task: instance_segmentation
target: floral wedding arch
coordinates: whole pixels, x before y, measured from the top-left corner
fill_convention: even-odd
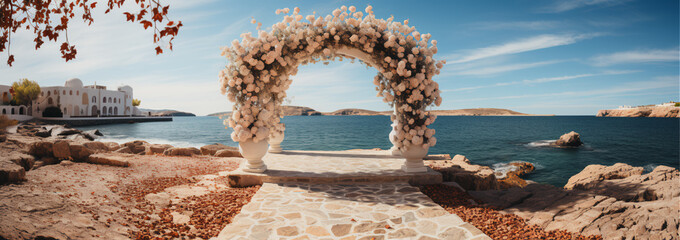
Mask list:
[[[254,38],[251,33],[241,34],[242,40],[234,40],[231,46],[223,48],[222,55],[227,57],[229,63],[219,74],[221,93],[227,95],[229,100],[234,103],[232,116],[224,122],[234,130],[230,138],[239,143],[242,153],[245,144],[259,144],[265,146],[268,137],[283,133],[286,126],[279,121],[283,116],[281,106],[292,81],[290,77],[296,75],[299,65],[346,58],[360,60],[365,64],[378,70],[374,83],[382,100],[395,108],[391,119],[394,123],[390,141],[403,152],[409,149],[424,149],[426,155],[428,147],[436,145],[435,130],[426,128],[437,119],[426,110],[426,106],[441,105],[441,99],[438,85],[433,79],[440,71],[445,61],[437,61],[432,57],[437,51],[437,40],[430,41],[431,34],[421,34],[408,24],[408,19],[402,23],[393,21],[393,17],[386,20],[376,18],[371,6],[365,7],[366,16],[353,6],[343,7],[326,16],[300,15],[297,6],[290,15],[285,15],[282,21],[274,24],[269,32],[261,30],[261,24],[252,19],[253,24],[257,23],[258,35]],[[254,171],[264,171],[260,156],[260,162],[254,163],[244,154]],[[291,11],[287,8],[276,10],[277,14],[287,14]]]

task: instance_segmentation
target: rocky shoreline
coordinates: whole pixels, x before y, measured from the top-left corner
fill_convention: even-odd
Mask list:
[[[596,116],[599,117],[653,117],[672,118],[676,118],[680,117],[679,113],[680,111],[680,107],[670,106],[645,106],[643,107],[639,107],[623,109],[617,109],[599,110]]]
[[[40,237],[69,238],[141,238],[166,237],[209,238],[230,222],[258,188],[230,188],[221,172],[235,170],[241,161],[237,148],[216,144],[195,148],[179,148],[167,145],[135,141],[122,144],[95,141],[99,134],[95,131],[84,132],[66,127],[29,123],[18,127],[12,132],[0,135],[0,210],[0,236],[10,239],[23,239]],[[621,164],[610,166],[591,165],[575,176],[563,188],[522,180],[522,176],[533,172],[533,164],[521,162],[510,163],[511,170],[501,176],[490,167],[474,164],[464,156],[429,156],[425,163],[442,174],[446,185],[421,186],[421,190],[449,211],[460,215],[490,236],[508,236],[512,239],[527,237],[566,239],[597,239],[599,235],[606,239],[654,239],[655,235],[667,239],[678,238],[679,189],[677,169],[661,166],[646,174],[639,168]],[[237,204],[212,204],[216,201],[229,201]]]

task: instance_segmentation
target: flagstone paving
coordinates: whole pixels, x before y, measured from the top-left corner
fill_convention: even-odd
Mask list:
[[[394,183],[363,185],[324,185],[285,183],[265,183],[231,223],[224,228],[216,239],[373,239],[491,239],[479,230],[456,215],[449,213],[419,191],[419,189],[406,183]]]

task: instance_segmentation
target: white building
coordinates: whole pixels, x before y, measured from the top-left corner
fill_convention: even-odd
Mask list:
[[[3,102],[0,106],[2,114],[10,115],[13,113],[21,115],[28,115],[39,118],[41,117],[44,110],[49,107],[58,107],[62,112],[64,118],[75,117],[93,117],[116,116],[130,116],[143,114],[136,107],[132,106],[133,90],[130,86],[125,85],[117,88],[117,90],[107,90],[106,86],[96,85],[92,85],[84,86],[80,79],[76,78],[66,81],[64,86],[41,87],[41,92],[39,96],[33,103],[31,109],[28,109],[24,106],[9,106],[8,102],[12,99],[9,92],[10,86],[0,85],[0,91],[3,97]]]

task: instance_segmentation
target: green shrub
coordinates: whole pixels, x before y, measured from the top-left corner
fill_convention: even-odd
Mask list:
[[[60,108],[52,106],[53,107],[48,107],[43,111],[42,116],[45,117],[63,117],[63,114]]]
[[[675,105],[675,107],[680,107],[680,102],[676,102]]]

